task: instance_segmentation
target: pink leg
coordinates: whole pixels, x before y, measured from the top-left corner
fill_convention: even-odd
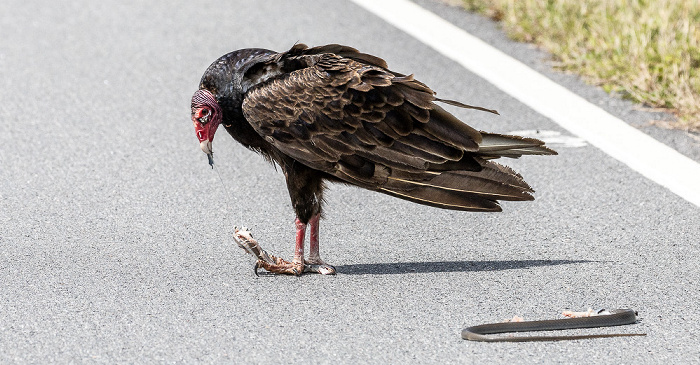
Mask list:
[[[302,263],[303,265],[304,259],[304,248],[305,242],[306,224],[302,223],[297,217],[295,221],[296,231],[296,237],[294,257],[292,263]]]
[[[310,248],[309,257],[306,263],[305,271],[321,273],[326,275],[331,274],[335,274],[336,272],[334,267],[325,263],[321,258],[319,252],[319,225],[320,215],[315,215],[309,220],[310,238]]]
[[[310,230],[310,246],[309,259],[310,261],[315,260],[320,260],[319,247],[319,225],[320,215],[314,215],[309,222]]]

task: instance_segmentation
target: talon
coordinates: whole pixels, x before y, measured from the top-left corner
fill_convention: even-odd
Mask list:
[[[254,265],[254,272],[257,278],[258,277],[259,277],[258,269],[260,268],[260,261],[256,261]]]

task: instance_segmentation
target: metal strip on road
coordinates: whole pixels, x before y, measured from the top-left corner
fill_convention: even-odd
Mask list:
[[[649,179],[667,188],[684,199],[700,207],[700,164],[638,130],[513,58],[427,10],[407,0],[351,0],[355,3],[473,72],[542,115],[549,118],[572,133],[583,138],[610,156],[620,161]]]

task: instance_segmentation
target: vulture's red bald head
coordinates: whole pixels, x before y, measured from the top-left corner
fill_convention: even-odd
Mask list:
[[[210,163],[212,163],[212,143],[216,130],[222,120],[222,111],[213,95],[205,89],[201,89],[194,93],[191,103],[191,117],[202,151],[208,155]]]

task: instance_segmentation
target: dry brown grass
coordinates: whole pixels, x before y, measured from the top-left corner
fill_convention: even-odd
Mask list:
[[[700,1],[696,0],[463,0],[467,9],[483,13],[501,22],[510,36],[517,40],[533,42],[545,48],[557,58],[557,68],[578,73],[591,83],[602,86],[607,91],[619,92],[625,97],[655,108],[665,108],[679,116],[675,127],[700,131]]]

